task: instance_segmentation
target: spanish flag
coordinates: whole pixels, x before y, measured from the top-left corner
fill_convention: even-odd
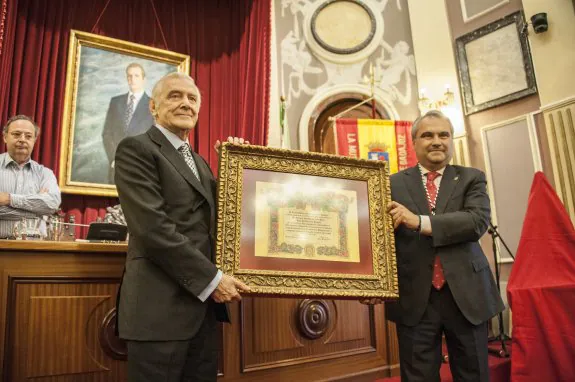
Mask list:
[[[417,161],[410,134],[411,122],[403,121],[368,119],[337,119],[334,127],[336,145],[338,154],[357,158],[379,160],[386,160],[389,164],[391,174],[415,165]]]

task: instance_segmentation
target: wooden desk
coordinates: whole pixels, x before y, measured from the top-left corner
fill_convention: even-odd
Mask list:
[[[21,241],[0,240],[0,295],[2,299],[0,314],[0,357],[3,366],[1,374],[4,382],[36,381],[65,382],[75,381],[92,382],[121,382],[126,380],[126,364],[121,355],[122,348],[113,335],[115,299],[125,260],[127,245],[62,242]],[[367,381],[398,373],[398,353],[393,324],[385,322],[383,306],[370,308],[353,301],[311,300],[279,298],[245,298],[239,303],[231,304],[232,323],[221,327],[220,381],[296,381],[300,382],[324,380]]]

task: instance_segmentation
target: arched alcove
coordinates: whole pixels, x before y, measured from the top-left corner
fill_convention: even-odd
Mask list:
[[[362,85],[338,85],[317,93],[308,103],[302,113],[299,124],[299,150],[329,153],[335,153],[335,140],[332,123],[328,118],[336,115],[352,106],[359,104],[370,97],[370,88]],[[347,113],[341,117],[350,118],[372,118],[372,102],[375,102],[376,119],[399,119],[397,111],[392,102],[385,98],[376,90],[375,99]]]
[[[312,114],[309,119],[309,151],[336,154],[335,137],[333,127],[333,122],[330,118],[353,106],[357,105],[369,97],[360,94],[351,92],[345,92],[331,96],[318,105]],[[342,118],[364,118],[368,119],[373,118],[371,101],[346,113]],[[375,119],[389,119],[388,114],[382,106],[376,102],[375,107]]]

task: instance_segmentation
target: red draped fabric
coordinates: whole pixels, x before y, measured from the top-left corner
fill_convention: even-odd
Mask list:
[[[553,381],[575,381],[575,320],[573,319],[575,310],[575,229],[563,204],[542,172],[537,172],[534,177],[515,261],[508,280],[507,291],[508,300],[513,314],[513,350],[511,364],[511,381],[528,382]]]
[[[32,116],[41,126],[41,135],[33,154],[33,159],[50,168],[58,175],[59,169],[60,140],[66,76],[66,67],[70,29],[90,32],[189,55],[191,59],[191,74],[195,79],[202,94],[202,106],[197,127],[191,139],[195,150],[206,158],[215,172],[217,165],[217,157],[212,147],[215,141],[230,136],[241,136],[256,144],[265,145],[267,140],[270,60],[270,0],[237,1],[233,0],[133,0],[128,2],[120,0],[0,0],[6,11],[4,22],[0,27],[0,120],[4,123],[10,116],[18,113]],[[91,196],[63,195],[62,210],[74,213],[78,221],[88,223],[105,214],[105,207],[117,203],[117,199]],[[6,148],[1,144],[0,153]]]

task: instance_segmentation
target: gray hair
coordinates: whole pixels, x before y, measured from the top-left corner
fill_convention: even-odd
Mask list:
[[[434,118],[446,120],[450,124],[452,138],[454,134],[454,128],[452,123],[448,117],[445,114],[438,110],[430,110],[423,115],[416,119],[413,123],[411,131],[412,140],[416,140],[416,135],[420,124],[424,119],[429,118]]]
[[[9,129],[9,126],[14,122],[15,122],[19,120],[24,120],[30,122],[34,127],[35,131],[35,135],[36,139],[39,135],[40,131],[40,129],[37,123],[30,117],[25,115],[19,114],[9,118],[3,128],[3,134],[7,134]]]
[[[162,77],[154,86],[152,92],[152,98],[156,104],[158,101],[158,99],[163,89],[164,82],[172,78],[192,80],[191,81],[197,92],[198,96],[198,107],[202,106],[201,105],[201,95],[199,89],[196,84],[193,78],[185,73],[177,72],[172,72]]]

